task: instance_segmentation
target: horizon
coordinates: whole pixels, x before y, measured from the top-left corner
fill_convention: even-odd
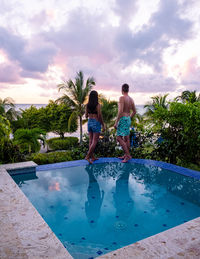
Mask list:
[[[1,98],[11,97],[18,103],[48,103],[49,99],[57,99],[63,93],[58,91],[57,85],[65,80],[74,79],[78,71],[83,71],[85,79],[94,76],[96,83],[94,89],[103,94],[108,98],[117,100],[121,94],[121,86],[124,82],[129,84],[131,94],[136,104],[142,105],[150,101],[152,96],[169,93],[169,99],[177,96],[185,90],[192,91],[196,90],[199,94],[200,70],[200,51],[199,47],[200,37],[200,22],[199,17],[200,1],[194,0],[189,2],[185,0],[151,0],[147,2],[143,0],[125,0],[114,0],[106,2],[100,2],[96,0],[83,1],[79,0],[60,1],[36,0],[30,5],[27,1],[11,0],[9,2],[1,1],[0,51],[0,82]]]

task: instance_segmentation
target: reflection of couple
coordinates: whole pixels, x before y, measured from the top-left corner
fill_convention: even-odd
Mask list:
[[[123,172],[119,177],[116,182],[116,187],[115,192],[113,195],[115,205],[116,209],[116,218],[118,218],[120,220],[126,221],[130,217],[132,209],[133,209],[133,201],[129,193],[129,177],[130,173],[128,172]]]
[[[94,173],[95,167],[91,165],[87,165],[86,168],[85,168],[88,174],[89,178],[89,183],[87,191],[87,196],[88,200],[85,203],[85,210],[88,221],[91,227],[95,227],[97,224],[98,219],[100,216],[100,212],[103,201],[104,195],[104,190],[100,191],[100,188],[98,183],[94,175]],[[114,198],[114,202],[116,209],[116,217],[120,219],[118,220],[122,220],[126,221],[129,217],[133,208],[133,201],[131,197],[130,198],[128,183],[129,185],[129,177],[130,173],[129,172],[125,172],[120,175],[120,176],[116,182],[116,188],[115,192],[113,196]]]
[[[119,106],[117,118],[114,126],[117,130],[117,140],[123,149],[125,155],[121,158],[124,163],[131,159],[131,156],[129,151],[130,147],[130,140],[129,136],[130,134],[131,118],[136,114],[136,110],[134,102],[132,98],[128,95],[129,89],[129,85],[125,83],[122,87],[122,95],[119,100]],[[105,128],[101,112],[101,108],[98,99],[98,93],[92,90],[89,96],[89,101],[86,107],[86,118],[88,118],[89,146],[89,150],[85,158],[89,163],[93,163],[92,162],[97,159],[94,156],[94,151],[98,141],[100,135],[101,129],[102,124],[104,132]],[[132,109],[132,114],[131,112]]]
[[[103,189],[101,193],[99,186],[99,185],[94,175],[94,167],[90,165],[89,165],[85,168],[88,174],[89,178],[89,183],[87,191],[87,195],[88,201],[85,202],[85,209],[86,215],[91,226],[94,227],[97,225],[97,222],[100,215],[100,211],[104,196],[104,192]]]

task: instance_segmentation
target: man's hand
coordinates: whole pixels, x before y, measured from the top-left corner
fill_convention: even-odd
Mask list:
[[[119,123],[115,122],[114,127],[116,130],[117,128],[117,124]]]

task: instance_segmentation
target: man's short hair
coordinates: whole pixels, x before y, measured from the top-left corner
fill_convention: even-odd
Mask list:
[[[127,93],[128,91],[129,93],[129,85],[127,84],[123,84],[122,87],[122,91]]]

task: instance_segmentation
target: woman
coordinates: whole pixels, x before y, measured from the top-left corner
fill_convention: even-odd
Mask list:
[[[94,151],[100,135],[101,129],[101,124],[103,127],[103,132],[105,129],[104,123],[102,117],[100,104],[98,102],[98,93],[95,91],[91,91],[89,97],[89,101],[86,106],[86,118],[89,118],[88,121],[89,142],[89,150],[86,157],[84,158],[90,163],[91,163],[96,160],[94,156]]]

